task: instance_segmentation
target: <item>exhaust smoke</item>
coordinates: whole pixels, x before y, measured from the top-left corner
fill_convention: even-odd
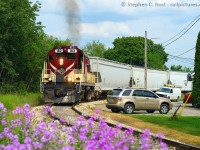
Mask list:
[[[71,41],[72,41],[73,45],[77,45],[78,46],[80,42],[80,35],[81,27],[80,25],[81,21],[80,17],[80,13],[79,4],[78,6],[77,0],[63,0],[65,8],[66,14],[67,28],[68,26],[67,31],[68,33],[67,38],[68,36]]]

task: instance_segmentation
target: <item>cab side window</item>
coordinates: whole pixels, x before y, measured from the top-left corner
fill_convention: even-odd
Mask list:
[[[133,96],[143,96],[143,91],[141,90],[134,90],[132,97]]]
[[[54,55],[49,55],[49,61],[55,60],[54,59]]]
[[[170,93],[173,93],[173,89],[172,90],[171,88]]]

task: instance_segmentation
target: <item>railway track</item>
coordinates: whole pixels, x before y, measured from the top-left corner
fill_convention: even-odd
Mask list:
[[[72,126],[74,121],[76,121],[76,118],[79,116],[83,115],[83,112],[80,111],[75,107],[76,105],[65,107],[67,106],[58,106],[51,104],[51,111],[55,112],[53,113],[56,114],[55,113],[57,114],[52,117],[54,118],[52,119],[59,120],[60,122],[61,118],[68,120],[64,123],[61,124],[68,126]],[[173,148],[177,150],[200,150],[200,147],[199,147],[192,145],[191,145],[174,140],[173,139],[163,138],[163,140],[168,146]],[[107,123],[110,127],[115,128],[116,124],[108,122]],[[140,134],[144,132],[137,130],[134,129],[134,133],[136,134]],[[66,116],[63,116],[63,112],[64,112],[67,111],[69,117],[66,119]],[[91,118],[92,117],[85,114],[84,113],[84,118],[87,119]],[[129,128],[124,127],[123,126],[121,130],[125,131]],[[152,137],[156,138],[153,134]]]

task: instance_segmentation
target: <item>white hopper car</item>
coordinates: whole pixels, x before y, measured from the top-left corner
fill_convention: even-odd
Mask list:
[[[137,88],[144,88],[144,68],[130,65],[128,64],[118,62],[105,59],[97,57],[89,57],[91,70],[95,75],[96,77],[95,90],[100,91],[109,91],[113,89],[114,88],[119,88],[117,87],[124,88],[129,87],[131,86]],[[171,83],[173,85],[180,88],[182,92],[185,92],[192,91],[192,81],[188,81],[187,79],[188,73],[186,72],[171,71],[167,70],[168,71],[152,69],[147,69],[147,89],[149,89],[153,91],[155,91],[167,84]]]

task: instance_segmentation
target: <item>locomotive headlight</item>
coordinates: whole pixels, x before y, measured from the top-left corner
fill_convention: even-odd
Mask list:
[[[60,59],[59,60],[59,64],[62,65],[63,65],[64,61],[62,58]]]
[[[73,81],[72,80],[71,76],[70,78],[69,76],[67,80],[69,81],[67,82],[69,82]]]
[[[52,80],[51,76],[48,80],[49,80],[50,83]]]

